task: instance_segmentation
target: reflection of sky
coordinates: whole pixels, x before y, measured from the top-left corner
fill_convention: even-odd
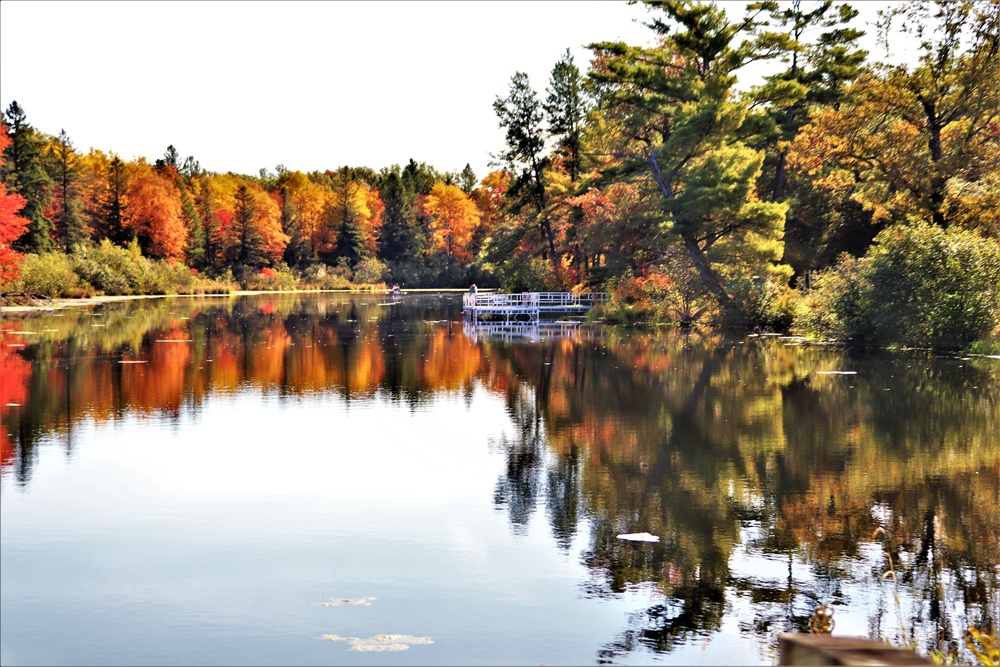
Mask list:
[[[2,507],[2,663],[122,663],[355,664],[359,658],[342,643],[320,641],[322,634],[364,637],[387,632],[432,637],[436,643],[389,655],[393,664],[592,663],[599,644],[611,638],[628,614],[659,594],[641,588],[615,600],[584,599],[579,584],[589,576],[579,557],[590,541],[584,525],[567,554],[555,548],[544,515],[536,512],[527,530],[515,534],[489,494],[505,462],[487,443],[511,428],[503,401],[477,386],[471,397],[443,393],[415,408],[383,397],[347,402],[337,395],[281,400],[249,391],[205,400],[196,413],[182,408],[179,419],[126,417],[116,422],[81,421],[73,426],[73,451],[67,455],[61,436],[41,442],[32,480],[25,486],[6,485]],[[695,639],[669,659],[695,665],[731,662],[748,648],[738,636],[714,637],[708,646]],[[377,597],[370,607],[317,607],[326,597]],[[625,659],[641,662],[655,656],[639,652]]]

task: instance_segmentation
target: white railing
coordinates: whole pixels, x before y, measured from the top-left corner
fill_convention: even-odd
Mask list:
[[[550,309],[555,310],[564,308],[575,309],[589,308],[607,302],[609,294],[600,292],[540,292],[510,293],[477,292],[463,294],[463,310],[508,308],[519,309]]]

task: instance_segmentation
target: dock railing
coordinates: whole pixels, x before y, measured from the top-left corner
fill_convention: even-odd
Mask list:
[[[600,292],[531,292],[519,293],[471,292],[463,295],[463,311],[476,319],[480,316],[502,316],[506,319],[517,319],[524,316],[531,320],[537,320],[542,313],[550,313],[581,314],[593,307],[608,301],[610,295]]]

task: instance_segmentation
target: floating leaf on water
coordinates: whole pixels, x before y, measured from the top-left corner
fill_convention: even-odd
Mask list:
[[[142,364],[149,363],[148,360],[119,360],[118,363],[121,364]]]
[[[375,597],[365,597],[363,598],[350,599],[342,598],[327,598],[324,602],[314,603],[317,606],[323,606],[328,607],[348,605],[365,606],[370,606],[371,602],[375,600]]]
[[[193,339],[158,339],[153,342],[162,343],[178,343],[193,342]],[[91,326],[96,326],[95,324]]]
[[[623,534],[617,535],[617,539],[629,541],[646,542],[659,542],[660,538],[647,532]]]

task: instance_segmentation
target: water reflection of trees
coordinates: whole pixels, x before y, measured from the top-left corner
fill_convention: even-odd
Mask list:
[[[744,602],[738,626],[764,648],[783,630],[804,629],[816,604],[859,605],[859,585],[878,599],[868,621],[873,634],[900,638],[887,583],[879,583],[891,556],[906,602],[904,630],[927,647],[953,642],[967,623],[995,628],[1000,609],[1000,373],[995,361],[847,355],[835,349],[794,347],[772,339],[728,340],[716,334],[615,335],[554,340],[524,345],[466,338],[451,302],[432,296],[386,306],[370,296],[276,295],[251,299],[216,298],[151,300],[4,319],[0,355],[0,470],[27,485],[39,442],[47,438],[72,447],[74,426],[82,420],[113,421],[132,415],[174,419],[213,396],[260,391],[286,400],[332,390],[347,400],[377,395],[414,407],[441,390],[469,396],[476,385],[504,398],[511,418],[511,431],[492,442],[507,464],[494,489],[494,501],[519,532],[538,514],[547,520],[557,546],[567,551],[586,534],[582,557],[591,574],[580,590],[589,597],[616,597],[637,586],[657,590],[656,602],[630,616],[627,626],[600,649],[598,659],[610,660],[635,650],[663,652],[719,630],[734,601]],[[620,532],[657,533],[660,543],[636,545],[615,539]],[[858,375],[823,375],[836,370],[857,370]],[[880,526],[887,537],[871,538]]]
[[[598,342],[550,342],[535,346],[496,346],[490,360],[529,387],[528,391],[508,391],[508,403],[519,424],[533,424],[528,436],[507,444],[508,469],[498,488],[526,491],[521,500],[504,496],[513,522],[522,524],[537,498],[544,497],[553,535],[562,546],[574,534],[565,517],[586,517],[592,539],[583,557],[594,576],[583,586],[586,596],[616,596],[637,585],[654,585],[663,600],[631,616],[627,628],[598,652],[602,661],[639,649],[661,652],[719,629],[729,596],[750,600],[753,618],[740,618],[740,627],[768,647],[780,631],[805,629],[816,604],[859,605],[867,602],[844,589],[844,583],[860,581],[873,597],[892,598],[878,583],[891,557],[904,592],[906,624],[899,629],[895,609],[879,601],[868,620],[873,634],[902,640],[904,632],[924,649],[959,647],[960,631],[970,624],[996,628],[1000,595],[997,572],[1000,559],[1000,383],[995,362],[890,356],[845,357],[841,351],[797,347],[762,339],[734,343],[717,336],[635,336]],[[644,530],[661,536],[659,544],[636,545],[615,539],[618,533]],[[757,575],[753,563],[788,563],[786,576]],[[856,368],[858,375],[826,375],[821,372]],[[890,539],[872,538],[878,526]],[[546,450],[537,445],[538,434],[544,434]],[[565,491],[579,488],[576,499]]]
[[[112,303],[4,319],[0,355],[0,368],[3,372],[0,441],[3,474],[12,474],[22,484],[29,480],[39,441],[48,438],[72,445],[72,429],[80,420],[117,421],[128,415],[178,419],[184,409],[197,410],[208,395],[224,396],[252,390],[288,398],[332,391],[348,400],[382,393],[394,400],[416,405],[439,391],[467,391],[479,375],[488,376],[480,348],[462,335],[452,302],[433,295],[384,304],[370,296],[297,295],[240,298],[223,297],[162,299]]]

